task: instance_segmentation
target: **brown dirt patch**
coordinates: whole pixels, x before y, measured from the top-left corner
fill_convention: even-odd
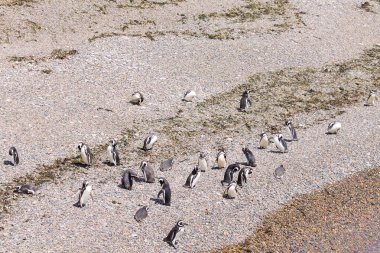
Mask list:
[[[360,172],[337,183],[327,186],[324,190],[317,192],[300,196],[288,203],[282,208],[265,217],[262,223],[252,237],[247,238],[243,244],[230,246],[220,250],[215,250],[210,252],[324,252],[356,252],[367,248],[370,243],[379,239],[380,223],[380,167],[366,171]]]

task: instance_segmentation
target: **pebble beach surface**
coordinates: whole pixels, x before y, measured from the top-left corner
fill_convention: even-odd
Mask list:
[[[287,21],[285,29],[271,31],[277,26],[270,22],[281,18],[278,14],[248,23],[225,19],[225,12],[246,2],[206,1],[201,7],[194,5],[194,1],[173,1],[150,8],[123,8],[99,1],[89,7],[89,18],[75,19],[83,6],[66,4],[58,0],[54,2],[64,13],[76,13],[70,21],[70,29],[57,22],[58,32],[46,23],[54,23],[55,12],[41,12],[46,8],[52,10],[51,3],[26,1],[19,5],[10,0],[0,2],[0,7],[9,17],[0,25],[7,34],[8,41],[1,39],[0,66],[0,84],[3,90],[0,96],[0,157],[4,162],[10,158],[7,153],[10,146],[16,146],[20,154],[20,165],[15,167],[0,163],[2,206],[0,233],[0,252],[119,252],[168,252],[175,251],[162,241],[179,218],[190,224],[179,240],[179,252],[198,252],[240,242],[255,232],[255,228],[269,212],[276,210],[295,196],[321,189],[327,184],[338,181],[353,173],[380,166],[378,153],[380,134],[379,116],[380,106],[364,107],[367,93],[359,92],[354,101],[349,95],[331,108],[318,110],[300,110],[295,114],[278,114],[278,118],[265,119],[271,113],[254,104],[246,116],[259,115],[263,124],[243,123],[234,111],[240,98],[210,104],[214,96],[226,94],[247,82],[252,74],[279,71],[289,68],[317,71],[327,64],[341,63],[336,80],[319,92],[329,94],[330,89],[345,92],[345,76],[351,85],[361,87],[363,91],[379,88],[378,72],[369,74],[363,70],[345,71],[344,63],[357,58],[368,48],[378,48],[380,41],[380,8],[377,1],[370,1],[371,11],[363,9],[360,1],[291,1],[285,12],[299,21]],[[218,148],[226,148],[228,163],[245,161],[241,148],[248,143],[256,157],[257,167],[235,200],[227,200],[222,197],[224,189],[220,184],[224,171],[210,169],[202,174],[195,189],[182,187],[202,150],[208,153],[209,168],[213,165]],[[128,167],[137,171],[141,160],[147,160],[156,171],[157,176],[165,176],[173,188],[172,207],[155,204],[153,200],[160,189],[159,182],[150,184],[136,182],[131,192],[119,187],[122,171]],[[289,143],[289,152],[283,154],[257,148],[258,134],[265,130],[274,133],[286,131],[281,127],[287,117],[293,117],[300,141]],[[233,27],[242,23],[240,37],[212,39],[201,26],[172,17],[182,12],[190,20],[212,11],[222,13],[215,22],[212,15],[205,21]],[[41,191],[33,196],[8,195],[9,189],[18,183],[36,180],[35,174],[44,170],[43,165],[51,165],[49,180],[37,180]],[[123,17],[126,13],[134,18],[141,14],[146,19],[157,14],[154,26],[147,35],[147,27],[128,25],[144,32],[145,36],[138,36],[127,29],[125,34],[116,34],[117,22],[126,23]],[[75,166],[78,144],[81,140],[95,149],[95,165],[88,169]],[[106,160],[105,144],[112,138],[119,138],[122,165],[115,168],[102,163]],[[77,199],[74,195],[84,179],[92,182],[95,200],[83,208],[73,207]],[[226,116],[217,123],[237,120],[234,127],[212,129],[207,123],[218,121],[206,107],[211,105],[215,113],[225,112]],[[158,135],[158,141],[152,152],[140,151],[144,138],[153,133]],[[335,120],[342,122],[342,131],[337,135],[325,135],[328,123]],[[150,205],[148,217],[139,224],[133,218],[135,212],[144,205]],[[129,95],[140,90],[145,96],[141,107],[128,104]],[[161,160],[176,157],[173,169],[166,172],[158,171]],[[188,89],[196,90],[197,96],[194,102],[186,103],[180,100]],[[272,174],[281,163],[287,171],[280,181]],[[174,34],[170,30],[182,31],[183,26],[201,36]],[[286,90],[286,84],[278,83],[284,94],[297,94],[297,90]],[[194,133],[184,126],[193,124],[205,131]],[[369,52],[374,67],[379,60],[375,50]],[[267,94],[268,105],[278,105],[272,94]],[[90,15],[104,4],[105,14]],[[59,169],[58,157],[62,160],[69,169]],[[296,100],[293,108],[302,108],[302,100]],[[250,24],[258,28],[254,31],[245,29]],[[278,125],[266,124],[267,120],[272,120]],[[103,25],[103,19],[108,20],[110,25]],[[97,40],[88,40],[101,33]],[[336,73],[326,69],[326,75]]]

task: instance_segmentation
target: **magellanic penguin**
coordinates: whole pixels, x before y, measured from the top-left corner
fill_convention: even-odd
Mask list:
[[[80,142],[78,146],[78,148],[80,152],[82,161],[85,165],[91,165],[92,163],[92,154],[89,147],[85,144],[81,142]]]
[[[328,126],[327,133],[325,134],[337,134],[341,128],[341,123],[339,122],[331,122]]]
[[[124,188],[128,190],[132,190],[133,182],[134,178],[138,177],[137,176],[137,174],[133,171],[130,169],[126,169],[123,173],[122,175],[121,184]]]
[[[149,208],[148,206],[144,206],[141,208],[135,213],[134,218],[137,222],[140,222],[148,216],[148,212]]]
[[[131,97],[130,103],[137,105],[141,105],[142,101],[143,103],[144,98],[142,94],[143,93],[138,92],[134,92]]]
[[[189,225],[182,220],[178,220],[175,226],[176,227],[173,227],[167,236],[163,240],[176,249],[178,248],[178,244],[177,240],[179,235],[185,230],[184,227],[185,225]]]
[[[224,192],[224,197],[227,198],[232,199],[236,198],[238,192],[237,191],[237,186],[236,181],[235,183],[234,181],[230,183]]]
[[[283,138],[282,134],[278,134],[278,135],[276,134],[273,139],[276,146],[282,153],[288,152],[287,144],[286,143],[284,139]]]
[[[378,100],[378,98],[375,91],[373,90],[371,90],[367,99],[367,104],[365,105],[370,106],[374,106],[375,104],[375,100]]]
[[[153,146],[157,140],[159,138],[155,135],[151,135],[147,137],[144,141],[143,150],[148,151],[146,150],[150,150],[154,147]]]
[[[37,190],[37,189],[38,188],[33,185],[26,184],[26,185],[17,186],[15,190],[13,191],[17,193],[30,194],[35,194]]]
[[[218,152],[216,160],[217,166],[219,169],[223,169],[225,168],[227,163],[226,158],[226,152],[225,154],[224,150],[222,150]]]
[[[260,134],[259,148],[261,149],[265,149],[267,148],[269,144],[269,140],[267,134],[264,132]]]
[[[245,112],[251,105],[251,101],[249,95],[249,91],[245,91],[242,95],[240,102],[240,105],[239,110]]]
[[[242,150],[247,160],[248,167],[249,166],[254,167],[258,166],[256,164],[255,158],[251,150],[247,147],[243,147]]]
[[[285,124],[285,128],[286,127],[288,132],[292,139],[292,141],[298,141],[298,139],[296,131],[291,121],[290,120],[286,120],[284,126]]]
[[[199,179],[201,172],[197,165],[195,166],[192,171],[188,177],[184,186],[184,187],[193,188],[194,188],[196,184]]]
[[[227,168],[224,175],[224,179],[221,182],[222,185],[226,185],[230,184],[233,180],[233,175],[240,170],[240,166],[237,164],[232,164],[227,167]]]
[[[192,102],[196,95],[195,91],[191,90],[188,90],[184,95],[183,101],[190,102]]]
[[[205,172],[207,170],[208,166],[206,158],[206,155],[207,157],[206,153],[202,152],[201,151],[198,159],[198,168],[199,168],[201,172]]]
[[[147,162],[143,161],[142,161],[140,165],[140,170],[142,171],[143,177],[145,182],[150,183],[154,183],[155,181],[155,174],[153,168],[148,165]]]
[[[11,147],[9,150],[9,155],[12,156],[13,160],[13,165],[15,166],[19,164],[19,156],[17,151],[15,147]]]
[[[252,168],[245,167],[241,169],[238,175],[238,179],[237,184],[241,187],[242,187],[244,186],[242,185],[247,183],[247,178],[249,174],[252,174]]]
[[[116,149],[117,141],[114,139],[110,141],[110,145],[107,148],[108,157],[111,163],[115,166],[120,165],[120,159],[118,151]]]
[[[281,165],[275,169],[274,174],[274,175],[276,179],[281,179],[285,173],[285,169],[283,165]]]
[[[93,202],[92,187],[89,183],[89,182],[85,180],[82,185],[82,187],[79,191],[79,198],[77,204],[76,202],[76,206],[81,207],[81,208],[85,206],[88,199],[91,196]]]
[[[163,204],[167,206],[170,206],[171,204],[171,191],[170,186],[167,180],[166,179],[161,177],[160,179],[159,177],[159,183],[161,184],[162,188],[159,192],[157,198],[160,199],[160,196],[162,193],[163,197]]]

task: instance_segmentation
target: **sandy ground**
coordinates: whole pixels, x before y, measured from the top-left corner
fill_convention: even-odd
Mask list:
[[[1,84],[0,117],[1,121],[0,144],[3,160],[10,159],[6,152],[13,144],[20,150],[21,164],[17,168],[0,164],[0,183],[13,185],[42,164],[51,164],[58,158],[70,157],[76,154],[76,144],[83,140],[92,147],[104,144],[114,136],[126,141],[121,145],[124,165],[134,167],[144,158],[157,166],[162,156],[175,155],[179,162],[174,171],[165,174],[177,192],[178,202],[168,210],[160,206],[154,206],[149,220],[137,227],[132,218],[138,204],[147,204],[159,189],[158,185],[137,184],[136,191],[127,193],[117,187],[122,168],[113,169],[103,165],[105,154],[98,152],[97,165],[89,170],[75,168],[64,174],[60,180],[42,185],[42,193],[35,198],[18,198],[12,202],[11,214],[3,217],[1,249],[9,252],[17,246],[18,251],[56,250],[73,251],[81,247],[86,251],[116,250],[120,247],[127,250],[158,250],[164,252],[171,250],[160,240],[180,216],[192,224],[182,240],[182,250],[199,251],[241,241],[253,232],[253,228],[268,211],[274,210],[295,195],[312,191],[352,173],[378,165],[379,159],[373,151],[378,147],[378,107],[363,107],[366,89],[379,87],[379,79],[360,76],[363,71],[342,74],[357,79],[362,88],[356,101],[361,103],[351,107],[343,103],[345,114],[338,116],[344,122],[345,130],[337,137],[323,136],[328,118],[336,116],[336,111],[318,111],[306,114],[289,115],[295,117],[298,127],[307,126],[301,133],[302,141],[291,145],[291,152],[285,155],[255,152],[260,165],[254,173],[252,183],[242,193],[242,197],[234,201],[226,201],[221,198],[222,189],[218,184],[222,176],[221,172],[211,171],[214,176],[203,175],[198,189],[189,191],[181,187],[197,157],[196,150],[207,150],[212,161],[217,147],[224,146],[230,153],[231,161],[242,160],[241,146],[249,142],[257,143],[256,135],[264,128],[269,129],[271,124],[258,127],[254,125],[249,129],[236,129],[230,133],[204,130],[208,134],[198,136],[187,150],[183,149],[185,135],[179,136],[180,143],[176,143],[171,132],[174,123],[170,119],[180,112],[189,125],[207,120],[208,111],[202,115],[192,113],[196,105],[185,105],[180,101],[185,90],[194,89],[198,94],[197,101],[206,105],[217,94],[227,94],[255,73],[281,70],[285,68],[319,68],[329,63],[344,62],[359,58],[364,50],[380,43],[379,6],[374,0],[370,2],[370,12],[360,7],[361,1],[290,1],[291,6],[285,6],[286,13],[282,16],[276,12],[240,23],[224,17],[226,12],[245,3],[237,1],[206,1],[201,5],[194,5],[194,1],[171,1],[163,5],[125,7],[126,2],[92,2],[63,4],[59,1],[23,2],[19,6],[5,1],[0,7],[4,13],[1,25],[8,34],[2,38],[0,57]],[[96,190],[96,201],[83,210],[72,207],[72,197],[83,178],[91,179]],[[145,136],[152,132],[160,132],[158,151],[148,156],[136,151]],[[301,168],[290,172],[289,180],[280,185],[271,178],[272,170],[281,162],[290,168]],[[128,96],[138,89],[147,96],[142,107],[138,107],[128,104]],[[209,37],[227,26],[236,29],[214,40]],[[55,49],[76,50],[72,55],[60,57],[51,52]],[[73,241],[86,226],[92,232],[82,240]],[[228,104],[228,114],[235,104],[231,103],[214,105],[216,111],[223,111]],[[145,20],[142,25],[131,25],[130,20]],[[239,210],[240,216],[227,219],[234,210]],[[326,153],[326,144],[338,149]],[[343,83],[331,83],[333,88],[344,87]],[[209,14],[205,20],[198,20],[200,14]],[[205,232],[212,228],[216,231],[204,237]],[[359,114],[364,120],[358,123],[354,121]],[[99,13],[99,6],[106,6],[104,13]],[[315,132],[321,135],[320,139],[314,140]],[[134,28],[123,29],[126,23]],[[150,232],[145,238],[143,234],[149,228]],[[239,221],[250,225],[242,227]],[[46,239],[52,244],[42,244]],[[222,217],[223,222],[215,224]],[[206,209],[210,216],[204,215]],[[102,34],[98,39],[91,39]]]

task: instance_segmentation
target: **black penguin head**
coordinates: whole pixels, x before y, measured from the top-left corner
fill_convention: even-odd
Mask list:
[[[244,92],[242,96],[244,97],[248,97],[249,95],[249,91],[247,90],[245,91]]]
[[[262,132],[262,133],[258,135],[261,137],[267,136],[268,135],[264,132]]]
[[[166,179],[161,177],[160,179],[159,177],[159,182],[161,185],[161,186],[167,183],[167,180]]]
[[[237,164],[236,163],[233,169],[233,172],[236,172],[240,170],[240,166]]]
[[[140,169],[143,170],[144,170],[147,165],[147,162],[143,161],[142,161],[140,165]]]
[[[196,175],[194,174],[198,173],[199,169],[197,165],[193,168],[192,174]]]
[[[9,155],[12,155],[17,152],[16,148],[15,147],[11,147],[9,150]]]
[[[182,220],[180,220],[178,221],[177,222],[176,226],[180,227],[184,227],[185,225],[189,225]]]
[[[117,140],[116,139],[112,139],[110,142],[113,147],[116,147],[117,144]]]
[[[291,126],[292,124],[293,123],[289,120],[286,120],[284,125],[287,126]]]
[[[82,148],[84,144],[83,142],[80,142],[78,146],[79,151],[81,151]]]
[[[206,157],[206,153],[204,152],[200,152],[200,158],[205,158]]]
[[[90,183],[86,180],[84,180],[82,184],[82,188],[85,189],[89,184]]]
[[[149,206],[144,206],[145,210],[148,211],[149,210]]]

